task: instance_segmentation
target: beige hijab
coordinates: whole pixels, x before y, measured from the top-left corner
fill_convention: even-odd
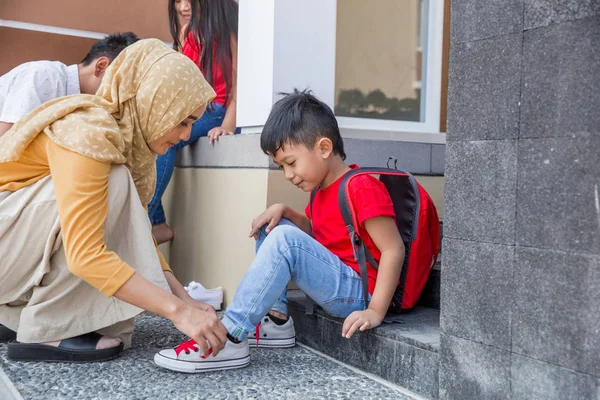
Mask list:
[[[146,39],[129,46],[115,59],[107,70],[96,95],[75,95],[56,99],[39,106],[18,122],[0,138],[0,163],[18,160],[25,149],[42,131],[56,144],[67,149],[102,162],[125,164],[131,173],[142,203],[146,206],[152,198],[156,181],[155,154],[148,148],[148,143],[161,137],[201,106],[210,102],[215,96],[215,92],[204,79],[196,65],[185,56],[174,51],[157,39]]]

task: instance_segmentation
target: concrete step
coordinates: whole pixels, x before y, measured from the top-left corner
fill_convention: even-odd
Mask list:
[[[19,399],[19,393],[9,393],[6,387],[13,385],[25,399],[109,399],[304,399],[364,399],[368,398],[408,400],[422,398],[411,392],[316,353],[310,349],[301,345],[288,349],[251,349],[251,365],[242,369],[200,374],[186,374],[173,372],[156,367],[152,361],[155,353],[160,349],[177,345],[185,339],[168,320],[145,312],[137,317],[133,345],[118,358],[108,362],[81,364],[55,363],[30,363],[12,362],[6,359],[6,344],[0,344],[0,377],[7,376],[12,383],[0,380],[0,399]]]
[[[341,336],[343,320],[329,316],[320,307],[315,307],[315,313],[310,315],[305,314],[306,297],[301,290],[288,290],[289,310],[295,321],[298,341],[333,358],[386,380],[427,398],[438,398],[438,354],[440,342],[439,323],[439,311],[430,308],[418,307],[410,313],[402,314],[399,318],[401,323],[384,324],[376,329],[357,333],[350,339],[346,339]]]

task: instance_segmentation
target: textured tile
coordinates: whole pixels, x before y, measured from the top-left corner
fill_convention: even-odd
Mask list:
[[[389,157],[394,157],[398,159],[397,168],[403,170],[413,173],[429,173],[431,166],[431,144],[400,141],[350,139],[344,139],[344,149],[347,155],[347,162],[357,164],[363,167],[385,167]]]
[[[554,23],[559,23],[571,20],[584,18],[600,14],[600,1],[596,0],[525,0],[525,8],[524,23],[525,29],[530,29],[548,25]]]
[[[440,399],[510,399],[510,353],[485,345],[443,334],[441,346],[439,382],[440,388],[439,395]]]
[[[499,141],[453,142],[447,145],[446,153],[444,237],[513,245],[514,241],[516,196],[517,160],[517,141]]]
[[[313,399],[336,398],[345,399],[356,398],[409,399],[401,393],[300,347],[289,349],[251,349],[251,366],[243,369],[201,374],[183,374],[160,369],[153,364],[152,358],[159,349],[177,344],[184,339],[168,320],[147,314],[138,317],[133,347],[117,359],[108,362],[84,364],[10,362],[6,359],[4,345],[0,345],[0,366],[26,399],[186,399],[229,399],[233,398],[254,399]]]
[[[583,374],[526,357],[514,354],[512,356],[511,370],[512,382],[511,386],[513,399],[518,400],[542,399],[549,400],[578,399],[589,399],[598,398],[600,395],[598,378]]]
[[[446,145],[434,144],[431,147],[431,173],[436,174],[443,174],[445,170],[445,155]]]
[[[517,207],[517,243],[526,246],[596,254],[600,255],[600,166],[598,154],[600,154],[600,135],[591,137],[530,139],[519,141],[519,173],[517,195],[519,201]]]
[[[477,1],[469,0],[453,0],[451,12],[451,43],[458,43],[477,40],[513,33],[522,32],[523,26],[523,0],[481,0]]]
[[[524,34],[522,100],[520,137],[577,136],[600,135],[600,64],[600,16],[571,22],[528,31]]]
[[[441,329],[442,333],[490,345],[510,351],[510,309],[506,304],[510,304],[513,294],[512,272],[514,260],[514,247],[447,239],[442,279]]]
[[[512,316],[512,350],[517,353],[596,376],[600,376],[600,306],[600,256],[594,256],[570,254],[556,251],[522,248],[517,248],[514,275],[515,286]]]
[[[450,51],[447,132],[447,140],[508,139],[518,137],[521,70],[522,34],[512,34],[479,41],[452,45]]]

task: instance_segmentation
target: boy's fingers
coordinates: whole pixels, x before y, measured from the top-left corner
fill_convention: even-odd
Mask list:
[[[362,324],[363,322],[363,320],[359,318],[353,323],[348,332],[346,336],[346,338],[350,338]]]
[[[342,332],[342,336],[344,336],[345,337],[349,329],[352,325],[356,319],[354,312],[353,312],[346,318],[343,324]]]
[[[280,219],[276,218],[272,218],[268,225],[266,229],[267,234],[268,233],[275,227],[276,227],[279,222]]]
[[[361,325],[359,329],[360,331],[364,331],[370,328],[371,326],[370,322],[369,321],[365,321],[364,324]]]

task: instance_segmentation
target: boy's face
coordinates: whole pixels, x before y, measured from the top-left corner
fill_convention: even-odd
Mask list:
[[[305,192],[310,192],[322,183],[327,174],[327,159],[329,155],[324,153],[321,148],[318,140],[314,148],[310,149],[303,145],[286,144],[272,156],[273,161],[284,171],[285,178]]]

